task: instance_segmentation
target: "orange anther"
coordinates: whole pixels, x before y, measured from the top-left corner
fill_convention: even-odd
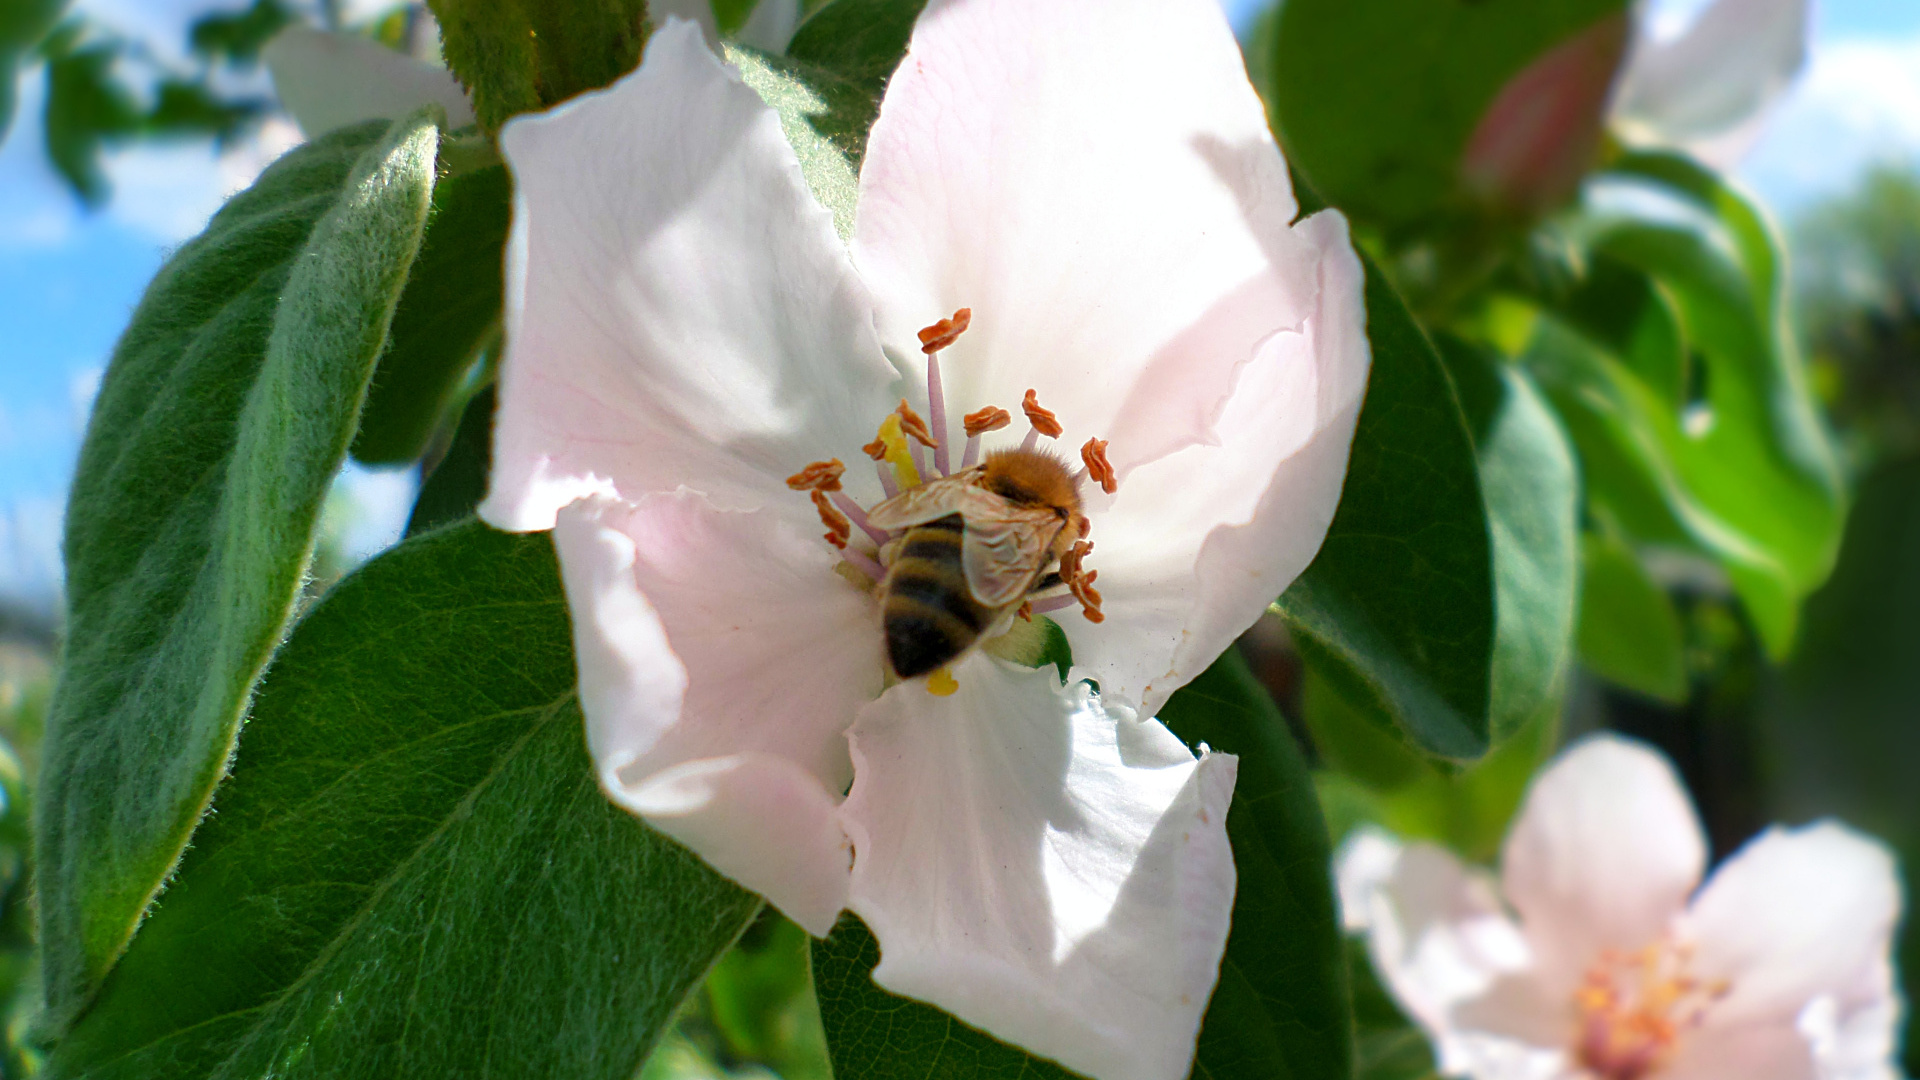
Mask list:
[[[1031,601],[1024,601],[1016,612],[1017,616],[1023,620],[1028,622],[1032,622],[1033,608]]]
[[[787,486],[796,491],[805,490],[831,492],[841,490],[840,477],[844,474],[845,466],[837,458],[826,461],[812,463],[786,480]]]
[[[1106,456],[1108,441],[1092,438],[1082,447],[1081,454],[1089,475],[1100,487],[1103,492],[1110,495],[1117,491],[1117,478],[1111,465]]]
[[[970,308],[959,308],[951,318],[944,319],[919,331],[918,336],[925,354],[935,353],[951,345],[970,325],[971,313]]]
[[[884,439],[877,439],[872,442],[863,446],[862,451],[875,461],[883,461],[886,456],[886,444]]]
[[[963,417],[963,424],[966,435],[970,438],[976,437],[984,433],[1003,429],[1011,424],[1011,416],[1006,410],[993,406],[988,406]]]
[[[1038,403],[1036,390],[1030,388],[1026,393],[1023,400],[1023,409],[1032,427],[1042,435],[1049,437],[1058,437],[1064,430],[1054,413],[1044,408]]]
[[[906,400],[902,399],[896,411],[900,417],[903,432],[928,448],[933,448],[937,445],[926,423],[910,406]]]
[[[851,521],[837,508],[831,503],[825,492],[817,488],[811,491],[811,497],[822,522],[829,529],[824,538],[836,548],[845,548],[850,537],[852,528]]]

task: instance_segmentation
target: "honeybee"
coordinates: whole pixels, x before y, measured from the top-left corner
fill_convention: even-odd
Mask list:
[[[889,663],[896,677],[909,679],[935,671],[963,654],[1004,614],[1038,588],[1057,584],[1057,574],[1049,574],[1077,539],[1082,506],[1076,477],[1054,455],[1027,448],[991,452],[982,464],[905,491],[873,508],[869,522],[887,530],[905,529],[881,585],[882,624]]]

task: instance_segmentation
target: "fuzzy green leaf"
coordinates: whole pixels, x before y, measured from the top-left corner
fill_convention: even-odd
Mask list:
[[[583,92],[606,86],[638,66],[649,31],[646,0],[430,0],[428,5],[440,24],[442,50],[449,68],[471,95],[477,119],[488,133],[494,133],[514,114],[540,110]]]
[[[568,618],[548,537],[503,535],[471,521],[409,540],[337,586],[300,624],[262,686],[236,767],[173,881],[89,1012],[54,1053],[52,1078],[459,1078],[483,1076],[627,1080],[682,999],[752,917],[760,902],[607,801],[597,788],[576,700]]]
[[[224,769],[254,684],[276,645],[298,598],[322,500],[343,457],[427,214],[438,132],[429,118],[353,128],[310,143],[275,164],[164,267],[138,308],[103,380],[68,504],[65,545],[70,630],[48,728],[37,828],[40,913],[50,1020],[59,1028],[86,1003],[181,853]]]
[[[418,459],[445,415],[461,382],[486,340],[500,328],[504,290],[504,252],[510,216],[511,181],[503,164],[447,177],[435,187],[433,208],[421,249],[395,313],[387,350],[376,371],[353,447],[354,458],[368,464],[399,464]]]
[[[1314,562],[1278,601],[1304,654],[1354,702],[1431,754],[1458,760],[1477,759],[1492,743],[1490,676],[1496,620],[1492,549],[1485,503],[1477,476],[1474,446],[1452,382],[1433,345],[1378,269],[1369,262],[1366,295],[1373,364],[1342,496],[1325,542]]]

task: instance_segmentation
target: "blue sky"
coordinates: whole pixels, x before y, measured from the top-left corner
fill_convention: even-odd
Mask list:
[[[84,214],[50,173],[39,150],[38,95],[30,80],[0,158],[0,595],[44,607],[53,604],[57,567],[58,510],[78,446],[87,401],[118,333],[166,251],[197,231],[225,194],[244,184],[277,147],[249,147],[219,160],[202,147],[144,150],[119,156],[110,165],[118,190],[107,212]],[[1816,10],[1812,63],[1739,173],[1762,197],[1783,212],[1843,187],[1862,165],[1880,157],[1920,154],[1920,0],[1825,0]],[[243,7],[235,0],[83,0],[77,6],[148,40],[178,43],[188,14],[215,6]],[[362,506],[361,525],[348,539],[352,547],[377,547],[404,512],[409,487],[402,478],[355,476],[344,485]],[[1263,0],[1222,0],[1239,23]],[[1656,0],[1662,13],[1683,13],[1704,0]],[[279,128],[272,138],[282,146],[287,132]]]

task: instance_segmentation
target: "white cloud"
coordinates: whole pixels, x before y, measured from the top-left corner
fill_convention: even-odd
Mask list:
[[[1816,44],[1808,70],[1772,119],[1766,133],[1738,171],[1742,177],[1778,208],[1791,209],[1848,188],[1863,167],[1884,160],[1920,159],[1920,35],[1904,39],[1842,39]]]

